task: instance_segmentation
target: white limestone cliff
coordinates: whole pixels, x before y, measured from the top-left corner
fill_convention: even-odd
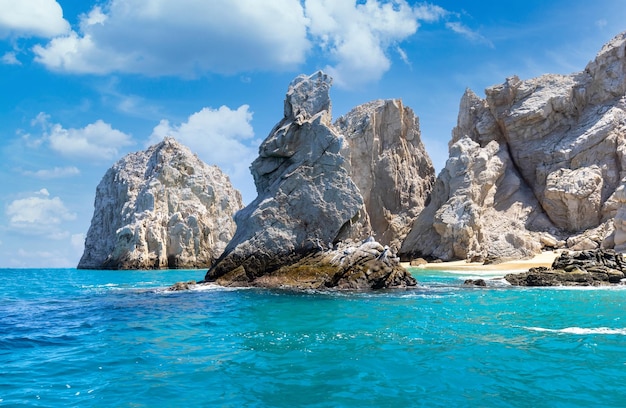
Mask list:
[[[623,208],[623,187],[626,183],[626,159],[624,155],[626,132],[626,33],[622,33],[605,45],[594,60],[582,72],[569,75],[547,75],[527,80],[511,77],[505,83],[487,89],[485,100],[468,90],[461,101],[458,123],[450,143],[450,158],[439,176],[430,204],[418,218],[402,246],[401,254],[408,258],[416,256],[455,259],[525,257],[548,247],[565,246],[575,249],[590,249],[600,247],[626,247],[626,223]]]
[[[227,176],[216,167],[205,164],[186,147],[171,138],[166,139],[144,151],[129,154],[117,162],[105,175],[97,187],[93,217],[85,242],[85,250],[77,268],[88,269],[149,269],[172,268],[208,268],[223,251],[235,231],[233,214],[243,207],[240,193],[233,188]]]

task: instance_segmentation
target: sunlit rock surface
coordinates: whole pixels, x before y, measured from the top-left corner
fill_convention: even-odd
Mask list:
[[[108,170],[97,188],[94,213],[85,243],[85,250],[77,268],[88,269],[149,269],[172,268],[207,268],[219,257],[235,232],[234,213],[243,207],[240,193],[233,188],[227,176],[216,167],[205,164],[186,147],[171,138],[167,138],[162,142],[143,151],[128,154]]]
[[[429,206],[420,214],[400,251],[403,257],[433,257],[445,260],[458,259],[521,258],[551,247],[567,247],[578,250],[600,248],[626,249],[626,217],[623,209],[626,161],[624,156],[626,131],[626,33],[622,33],[605,45],[594,60],[581,72],[569,75],[547,75],[527,80],[511,77],[502,84],[486,89],[486,99],[480,98],[468,89],[461,101],[458,123],[450,143],[450,157],[437,180]]]

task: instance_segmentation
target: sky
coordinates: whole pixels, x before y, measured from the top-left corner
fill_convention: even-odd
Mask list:
[[[480,0],[433,0],[429,2],[389,0],[0,0],[0,205],[0,268],[74,268],[80,258],[93,212],[96,187],[109,167],[128,153],[144,149],[168,136],[175,137],[208,163],[220,166],[248,204],[257,195],[248,166],[256,158],[259,145],[283,115],[283,100],[289,84],[297,75],[323,70],[334,78],[331,94],[334,119],[350,111],[353,107],[376,99],[399,98],[419,116],[422,139],[438,173],[444,167],[461,97],[468,87],[482,97],[485,89],[515,74],[524,80],[548,73],[565,74],[581,71],[607,41],[626,29],[626,0]]]

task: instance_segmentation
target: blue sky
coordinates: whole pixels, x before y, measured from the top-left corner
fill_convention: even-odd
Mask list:
[[[249,203],[256,194],[248,169],[260,143],[282,116],[284,95],[293,77],[321,69],[333,75],[333,116],[337,118],[355,106],[378,98],[401,98],[420,118],[423,140],[438,172],[447,159],[447,144],[456,121],[460,99],[467,87],[484,96],[484,89],[514,74],[525,80],[546,73],[570,73],[582,70],[608,40],[626,28],[626,0],[483,1],[434,0],[430,2],[367,0],[208,0],[0,0],[0,135],[2,154],[0,165],[0,267],[75,267],[82,253],[84,238],[91,220],[96,186],[108,168],[126,153],[143,149],[167,135],[176,137],[208,163],[220,165]]]

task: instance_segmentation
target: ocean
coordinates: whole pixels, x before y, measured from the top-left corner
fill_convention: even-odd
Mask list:
[[[464,275],[412,269],[421,286],[415,289],[359,293],[333,292],[299,292],[259,289],[228,289],[210,286],[206,290],[170,293],[163,289],[177,281],[203,278],[204,271],[97,271],[66,269],[2,269],[0,299],[0,407],[479,407],[626,407],[626,288],[580,289],[549,288],[463,287]]]

